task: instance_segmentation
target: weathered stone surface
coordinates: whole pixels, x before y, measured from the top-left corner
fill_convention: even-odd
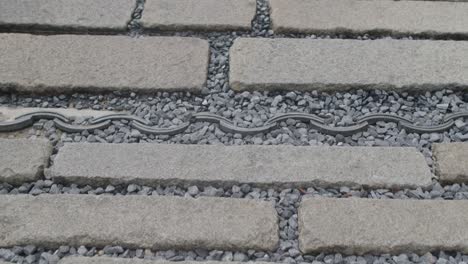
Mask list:
[[[385,0],[379,1],[345,0],[330,1],[326,0],[271,0],[270,4],[272,12],[272,22],[274,31],[278,33],[291,32],[305,32],[309,33],[320,32],[353,32],[358,33],[369,32],[425,34],[433,35],[456,34],[468,34],[468,3],[457,3],[441,1],[391,1]]]
[[[100,110],[83,109],[69,108],[47,108],[47,109],[36,107],[4,107],[0,106],[0,121],[11,121],[20,116],[27,114],[31,114],[36,113],[40,111],[45,111],[60,114],[65,116],[69,118],[84,118],[91,117],[96,118],[108,115],[115,114],[130,114],[127,112],[123,112]]]
[[[225,185],[247,183],[262,186],[300,186],[317,185],[326,187],[340,185],[383,187],[399,188],[405,186],[430,186],[432,175],[422,154],[413,148],[369,147],[317,147],[279,146],[233,146],[146,144],[90,144],[70,143],[61,148],[49,173],[56,180],[75,183],[100,185],[109,184],[136,183],[144,185],[173,184],[191,185],[196,184]]]
[[[463,143],[459,142],[457,143],[451,143],[433,144],[433,157],[434,155],[436,173],[440,178],[442,182],[452,183],[456,182],[461,183],[468,183],[468,143]]]
[[[306,39],[267,39],[241,38],[236,40],[230,50],[230,84],[233,89],[238,90],[258,89],[263,90],[279,89],[284,90],[306,90],[310,89],[329,90],[345,90],[355,87],[366,89],[414,90],[419,89],[430,89],[459,86],[468,87],[468,43],[460,41],[406,40],[393,40],[389,39],[373,40],[351,40],[329,39],[322,40]]]
[[[100,257],[67,257],[60,260],[58,264],[173,264],[173,262],[164,260],[153,260],[133,258],[122,258]],[[226,262],[214,261],[181,261],[180,264],[222,264]],[[230,262],[228,263],[233,264],[266,264],[269,262]]]
[[[58,264],[172,264],[168,262],[160,260],[150,260],[134,258],[122,258],[100,257],[67,257],[60,260]],[[189,263],[192,264],[198,264],[196,263]]]
[[[47,166],[49,158],[52,152],[52,146],[48,140],[37,140],[15,139],[0,139],[0,182],[6,182],[14,184],[20,184],[24,182],[37,180],[42,175],[43,169]]]
[[[468,217],[468,201],[426,200],[403,200],[399,199],[391,200],[352,198],[304,198],[298,210],[299,226],[299,244],[301,251],[305,253],[327,251],[338,251],[345,254],[386,253],[397,254],[403,252],[410,252],[422,254],[430,251],[443,250],[468,252]]]
[[[276,247],[278,240],[277,214],[273,202],[254,200],[205,197],[195,199],[170,196],[107,196],[85,195],[4,195],[0,201],[0,247],[10,247],[16,245],[37,245],[52,247],[63,245],[104,247],[106,245],[118,245],[131,248],[172,249],[188,249],[199,248],[233,250],[243,250],[252,249],[270,251]]]
[[[135,1],[131,0],[75,0],[71,1],[65,0],[0,0],[0,27],[25,29],[30,28],[60,30],[110,30],[114,31],[117,30],[124,31],[127,27],[127,23],[131,20],[131,15],[135,6]]]
[[[147,91],[161,90],[170,91],[177,90],[200,91],[206,80],[209,48],[208,42],[203,39],[179,37],[147,37],[133,38],[126,36],[58,35],[50,36],[42,36],[22,34],[0,34],[0,88],[32,92],[57,91],[61,93],[82,90],[92,91],[113,90],[124,90]]]
[[[256,12],[256,4],[255,0],[148,0],[145,4],[145,9],[142,18],[142,23],[145,28],[164,30],[205,30],[209,31],[230,30],[250,30],[251,24]]]

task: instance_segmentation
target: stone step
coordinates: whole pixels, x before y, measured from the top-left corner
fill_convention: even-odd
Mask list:
[[[137,144],[101,144],[69,143],[60,149],[48,174],[56,180],[62,182],[97,185],[134,183],[152,186],[159,184],[178,184],[185,185],[206,184],[218,186],[228,186],[234,184],[247,183],[258,186],[279,187],[300,186],[321,186],[325,187],[341,185],[352,186],[363,186],[393,188],[428,186],[431,182],[432,175],[424,158],[415,148],[379,147],[307,147],[282,145],[278,146],[262,146],[182,145],[143,143]]]
[[[276,33],[294,32],[299,33],[363,33],[372,32],[388,34],[417,34],[440,35],[452,34],[457,35],[468,35],[468,3],[458,3],[442,1],[389,1],[385,0],[379,1],[347,0],[330,1],[326,0],[271,0],[270,4],[273,29]]]
[[[63,35],[43,36],[20,34],[0,34],[0,87],[4,90],[11,90],[34,92],[49,92],[70,93],[76,91],[82,91],[101,92],[105,90],[124,90],[147,91],[162,90],[166,91],[183,90],[199,92],[206,81],[209,49],[208,41],[202,39],[185,37],[147,37],[133,38],[126,36]]]
[[[433,154],[435,162],[435,168],[436,174],[440,177],[440,181],[447,183],[468,183],[468,143],[463,143],[460,142],[456,143],[449,143],[433,144]]]
[[[170,196],[139,196],[51,195],[3,195],[0,201],[0,247],[11,247],[17,245],[40,245],[46,247],[57,247],[61,245],[100,247],[108,245],[117,245],[130,248],[148,248],[156,250],[177,249],[191,249],[198,248],[232,250],[247,250],[251,249],[269,251],[274,250],[279,240],[278,236],[277,215],[273,202],[245,199],[215,198],[186,198]]]
[[[0,139],[0,183],[5,182],[17,185],[23,182],[39,180],[38,179],[42,176],[43,170],[48,164],[49,158],[52,152],[52,146],[48,140],[37,140],[15,139]]]
[[[345,254],[387,253],[398,254],[404,252],[410,252],[420,254],[424,254],[431,251],[440,250],[468,252],[468,217],[468,201],[426,200],[387,200],[352,198],[304,198],[298,210],[299,232],[299,245],[302,253],[325,252],[338,251]]]
[[[163,30],[202,30],[209,31],[232,30],[250,30],[252,21],[256,12],[256,4],[255,0],[146,0],[145,7],[142,17],[142,23],[145,28]]]
[[[133,258],[123,258],[101,257],[66,257],[61,259],[58,264],[173,264],[173,261],[159,260],[153,260]],[[182,261],[178,264],[222,264],[227,262],[217,261]],[[253,262],[235,262],[229,261],[228,264],[250,264],[255,263]],[[269,262],[261,262],[255,261],[256,264],[266,264]]]
[[[0,0],[0,28],[25,30],[36,29],[44,30],[73,31],[123,31],[127,29],[127,25],[130,20],[135,4],[135,0],[75,0],[71,1],[65,0]]]
[[[230,49],[230,84],[233,89],[238,91],[247,90],[310,90],[314,89],[325,90],[347,90],[351,88],[401,90],[421,90],[442,88],[451,85],[458,87],[468,87],[468,50],[468,43],[461,41],[403,40],[379,39],[381,40],[301,39],[238,38]]]

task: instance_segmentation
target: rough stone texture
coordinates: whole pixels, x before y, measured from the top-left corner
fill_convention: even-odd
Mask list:
[[[433,144],[433,154],[435,162],[436,173],[440,178],[441,182],[452,183],[468,183],[468,143],[462,143],[451,143]]]
[[[262,186],[304,186],[317,185],[326,187],[335,185],[385,187],[399,188],[403,186],[430,186],[432,176],[423,155],[413,148],[373,147],[318,147],[280,146],[231,146],[197,145],[175,145],[146,143],[136,144],[102,144],[70,143],[61,148],[48,174],[57,180],[85,185],[90,184],[96,185],[130,183],[136,183],[144,185],[169,184],[191,185],[195,184],[226,185],[245,183]]]
[[[0,34],[0,88],[34,92],[57,91],[61,93],[82,90],[92,91],[113,90],[128,90],[147,91],[162,90],[169,91],[178,90],[199,91],[205,82],[207,73],[209,46],[207,41],[196,38],[172,37],[147,37],[133,38],[126,36],[59,35],[51,36],[41,36],[21,34]]]
[[[345,90],[355,87],[366,89],[384,89],[405,90],[432,89],[448,87],[455,89],[459,85],[466,88],[468,84],[468,44],[460,41],[406,40],[393,40],[389,39],[373,40],[351,40],[329,39],[324,40],[304,39],[263,39],[241,38],[236,40],[230,50],[230,84],[233,89],[238,90],[258,89],[265,90],[277,89],[286,90],[306,90],[310,89],[329,90]]]
[[[48,166],[48,161],[52,151],[52,146],[48,140],[37,140],[15,139],[0,139],[0,182],[6,182],[14,184],[20,184],[24,182],[37,180],[42,174],[44,167]]]
[[[244,250],[251,249],[271,251],[276,247],[279,240],[278,235],[277,216],[273,202],[243,199],[213,198],[202,197],[197,199],[165,196],[106,196],[84,195],[4,195],[0,201],[0,247],[10,247],[16,245],[39,245],[47,247],[55,247],[63,245],[103,247],[107,245],[116,245],[131,248],[172,249],[188,249],[199,248],[233,250]]]
[[[58,264],[174,264],[170,261],[160,260],[150,260],[134,258],[122,258],[100,257],[67,257],[60,260]],[[180,264],[222,264],[225,262],[213,261],[181,261]],[[230,260],[230,264],[265,264],[268,262],[231,262]]]
[[[19,107],[15,108],[11,107],[4,107],[0,106],[0,121],[12,121],[17,117],[25,114],[36,113],[42,111],[51,112],[63,115],[70,118],[74,118],[81,117],[83,118],[88,117],[92,117],[96,118],[108,115],[115,114],[128,114],[128,112],[123,112],[100,110],[81,109],[69,108],[47,108],[47,109],[36,107]]]
[[[251,24],[256,12],[256,4],[255,0],[148,0],[145,4],[145,9],[142,18],[142,25],[146,28],[165,30],[205,30],[209,31],[230,30],[250,30]]]
[[[109,30],[113,31],[117,30],[122,31],[126,30],[127,24],[131,18],[131,15],[135,6],[135,0],[75,0],[71,1],[67,0],[0,0],[0,27],[7,28],[20,29],[31,28],[59,30]]]
[[[393,1],[339,0],[335,1],[321,0],[271,0],[270,5],[272,12],[272,21],[274,32],[281,32],[355,32],[359,33],[368,32],[427,34],[431,35],[458,34],[468,34],[468,3],[458,3],[439,1]]]
[[[390,200],[351,198],[304,198],[298,210],[299,226],[299,245],[302,252],[324,252],[336,251],[346,254],[385,253],[397,254],[403,252],[410,252],[422,254],[431,251],[442,250],[468,252],[468,217],[468,201],[426,200]]]

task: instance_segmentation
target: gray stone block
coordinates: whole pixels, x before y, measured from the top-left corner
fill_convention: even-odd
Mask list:
[[[70,30],[91,31],[95,30],[112,31],[123,31],[127,29],[127,24],[130,20],[135,4],[135,0],[75,0],[71,1],[65,0],[0,0],[0,27],[7,28],[53,30],[65,31]]]
[[[468,143],[456,142],[458,143],[449,143],[433,144],[433,155],[435,162],[435,168],[436,174],[440,177],[440,181],[447,183],[468,183]]]
[[[299,226],[299,245],[302,253],[325,252],[338,251],[345,254],[389,253],[396,254],[409,252],[423,254],[427,252],[440,250],[468,252],[468,217],[468,201],[426,200],[403,200],[399,199],[391,200],[352,198],[304,198],[298,210]]]
[[[130,248],[149,248],[157,250],[198,248],[232,250],[246,250],[251,249],[267,251],[274,250],[279,240],[278,236],[277,215],[273,202],[245,199],[211,198],[204,197],[195,199],[170,196],[107,196],[85,195],[4,195],[0,201],[0,247],[11,247],[15,245],[39,245],[47,247],[57,247],[61,245],[100,247],[108,245],[117,245]]]
[[[378,40],[306,39],[287,39],[241,38],[236,40],[230,50],[230,84],[233,89],[238,91],[247,90],[348,90],[353,88],[399,90],[427,90],[448,87],[452,88],[463,87],[468,87],[468,52],[468,43],[461,41],[405,40],[382,39]]]
[[[209,31],[232,30],[250,30],[252,21],[256,12],[256,4],[255,0],[146,0],[145,7],[142,18],[142,23],[144,28],[164,30],[200,30]]]
[[[356,0],[339,0],[335,1],[321,0],[271,0],[270,4],[273,30],[278,33],[294,32],[309,33],[322,33],[326,32],[345,33],[351,32],[356,33],[372,32],[396,34],[423,34],[432,35],[461,34],[466,35],[468,31],[468,3],[464,2],[428,1],[394,1],[382,0],[378,1]]]
[[[37,140],[15,139],[0,139],[0,182],[5,182],[13,184],[20,184],[25,182],[38,180],[41,176],[44,168],[48,165],[49,158],[52,152],[52,146],[48,140]]]
[[[65,35],[42,36],[21,34],[0,34],[0,87],[19,91],[36,92],[52,91],[62,93],[70,93],[74,91],[83,91],[124,90],[147,91],[161,90],[168,91],[183,90],[195,92],[200,91],[206,80],[208,63],[209,46],[207,41],[202,39],[185,37],[146,37],[134,38],[127,36]]]
[[[173,264],[173,261],[159,260],[155,260],[132,258],[122,258],[100,257],[67,257],[60,260],[58,264]],[[222,264],[226,262],[214,261],[181,261],[180,264]],[[254,262],[248,261],[250,262],[228,262],[231,264],[266,264],[269,262]]]
[[[97,185],[131,183],[154,186],[160,184],[170,185],[175,184],[187,185],[202,184],[225,186],[233,184],[248,183],[260,186],[321,186],[325,187],[338,185],[398,188],[409,186],[430,186],[432,175],[422,154],[414,148],[380,147],[322,147],[278,146],[226,146],[204,145],[182,145],[143,143],[139,144],[91,144],[69,143],[60,149],[49,172],[49,176],[59,181],[72,183]]]

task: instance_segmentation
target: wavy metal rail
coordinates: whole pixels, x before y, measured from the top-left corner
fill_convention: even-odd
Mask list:
[[[189,121],[177,126],[168,128],[162,128],[155,126],[151,126],[149,121],[143,119],[135,116],[124,114],[113,114],[90,119],[87,125],[74,125],[72,120],[64,115],[49,111],[38,111],[19,116],[11,121],[0,122],[0,132],[14,132],[31,126],[37,121],[41,119],[52,120],[57,128],[63,131],[71,133],[77,133],[86,130],[104,129],[111,125],[113,120],[125,120],[130,122],[131,127],[138,130],[143,133],[158,135],[174,135],[185,132],[191,124],[198,122],[208,122],[218,124],[220,129],[227,133],[238,133],[244,135],[250,135],[267,132],[279,127],[279,123],[291,119],[310,123],[311,127],[324,134],[348,136],[358,132],[366,130],[369,126],[379,122],[392,122],[397,123],[400,128],[412,133],[425,133],[442,132],[448,130],[455,124],[455,120],[459,118],[468,118],[468,112],[453,113],[444,117],[442,124],[431,126],[422,126],[414,125],[411,120],[398,116],[390,114],[378,113],[370,114],[357,118],[354,124],[348,126],[338,127],[329,125],[330,121],[312,114],[302,113],[289,113],[279,114],[266,121],[263,126],[252,128],[245,128],[237,126],[230,120],[219,115],[207,112],[195,113]]]

